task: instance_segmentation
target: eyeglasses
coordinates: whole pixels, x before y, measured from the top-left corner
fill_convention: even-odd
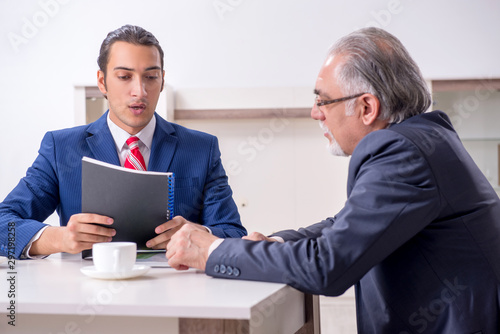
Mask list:
[[[358,94],[349,96],[331,100],[320,100],[318,95],[316,95],[315,100],[315,102],[318,108],[322,106],[323,106],[331,104],[348,100],[358,97],[366,93],[360,93]]]

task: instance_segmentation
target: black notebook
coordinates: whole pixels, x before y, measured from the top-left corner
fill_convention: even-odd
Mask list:
[[[110,226],[117,231],[112,241],[129,241],[136,242],[138,250],[150,250],[144,243],[158,235],[154,231],[157,226],[171,219],[174,215],[174,174],[166,172],[138,171],[110,164],[86,157],[82,157],[82,213],[94,213],[108,216],[114,219],[114,224]],[[84,258],[92,254],[90,250],[82,253]]]

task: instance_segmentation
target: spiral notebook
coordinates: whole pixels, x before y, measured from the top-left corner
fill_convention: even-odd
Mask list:
[[[173,218],[174,214],[174,173],[166,172],[140,171],[125,168],[86,157],[82,157],[82,213],[94,213],[112,217],[115,222],[110,226],[117,231],[112,241],[129,241],[136,242],[138,251],[152,251],[144,244],[157,235],[154,231],[157,226]],[[91,254],[91,250],[82,252],[82,257],[86,258]]]

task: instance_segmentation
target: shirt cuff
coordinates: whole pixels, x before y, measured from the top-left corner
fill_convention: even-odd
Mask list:
[[[206,226],[202,225],[202,226],[206,228],[208,232],[209,233],[213,235],[213,234],[210,228]]]
[[[220,238],[216,240],[210,245],[210,246],[208,250],[208,257],[210,257],[211,253],[225,240],[221,238]]]
[[[270,236],[269,238],[276,240],[277,242],[284,243],[284,239],[282,237],[276,236]]]
[[[29,252],[33,243],[39,239],[42,234],[48,226],[45,226],[37,232],[31,239],[23,250],[21,254],[21,259],[35,259],[44,258],[48,256],[46,255],[39,255],[31,256],[30,257]]]

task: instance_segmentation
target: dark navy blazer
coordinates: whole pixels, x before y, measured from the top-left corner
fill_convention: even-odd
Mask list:
[[[50,132],[46,134],[42,141],[38,156],[26,175],[0,205],[0,255],[7,256],[8,242],[8,226],[15,226],[15,256],[19,257],[23,249],[36,232],[46,225],[41,223],[56,210],[60,217],[60,225],[65,226],[72,214],[81,213],[81,158],[86,156],[116,165],[120,164],[113,138],[107,124],[107,112],[95,122],[84,126]],[[153,138],[148,169],[152,171],[175,172],[175,214],[209,227],[217,237],[240,237],[247,234],[242,224],[221,161],[217,138],[208,134],[188,129],[167,121],[155,114],[156,126]]]
[[[207,274],[217,277],[282,282],[309,293],[336,296],[355,284],[358,325],[358,332],[366,333],[500,333],[500,201],[494,190],[463,147],[447,116],[441,112],[433,112],[415,116],[390,128],[372,132],[359,142],[350,160],[347,190],[348,198],[343,209],[334,217],[303,229],[285,231],[275,234],[284,238],[285,244],[226,239],[209,257],[206,267]]]

